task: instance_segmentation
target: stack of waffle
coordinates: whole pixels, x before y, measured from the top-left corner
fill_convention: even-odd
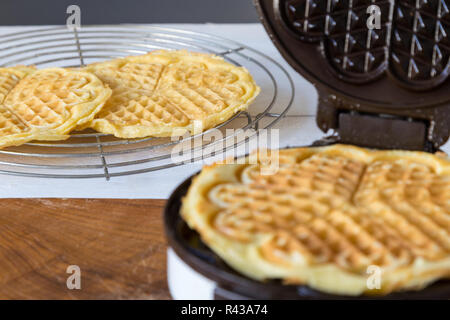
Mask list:
[[[205,130],[225,121],[238,112],[247,108],[259,93],[259,88],[245,68],[235,66],[214,55],[195,53],[184,51],[169,51],[159,50],[140,56],[129,57],[90,65],[81,69],[46,69],[38,71],[30,67],[0,68],[0,147],[22,144],[31,140],[59,140],[68,138],[71,131],[91,127],[99,132],[111,134],[121,138],[135,138],[151,136],[163,136],[180,135],[191,131],[199,128]]]

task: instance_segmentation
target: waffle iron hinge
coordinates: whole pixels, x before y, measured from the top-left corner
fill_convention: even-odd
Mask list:
[[[397,149],[434,151],[432,144],[428,141],[430,124],[425,121],[385,114],[376,114],[346,109],[342,109],[335,105],[327,103],[320,103],[317,115],[317,123],[322,131],[327,132],[331,129],[336,133],[332,137],[335,142],[358,145],[364,147],[383,149]]]
[[[393,149],[416,150],[434,152],[435,149],[429,138],[430,123],[424,120],[397,116],[385,114],[377,114],[345,109],[327,101],[322,101],[317,112],[317,123],[320,129],[325,132],[332,130],[336,133],[332,137],[335,142],[351,144],[357,145],[363,147],[382,149]]]
[[[341,142],[360,146],[383,149],[397,149],[429,151],[434,151],[431,144],[427,141],[429,124],[425,121],[409,118],[405,118],[382,114],[373,114],[361,113],[353,111],[338,112],[338,119],[337,131]]]
[[[364,147],[383,149],[393,149],[416,150],[431,152],[436,152],[450,137],[450,104],[442,104],[421,110],[406,111],[404,115],[396,115],[385,113],[374,113],[369,111],[362,105],[356,104],[352,105],[339,99],[334,95],[330,95],[325,99],[320,99],[316,118],[317,124],[322,131],[327,132],[332,129],[334,134],[318,141],[314,144],[320,145],[338,142],[357,145]],[[421,116],[420,118],[415,116],[414,112]]]

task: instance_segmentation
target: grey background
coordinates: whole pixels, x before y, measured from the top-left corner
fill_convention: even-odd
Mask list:
[[[206,22],[225,23],[242,23],[258,21],[255,9],[251,0],[0,0],[0,25],[24,25],[65,24],[67,16],[66,9],[71,4],[79,5],[82,12],[81,16],[82,24],[105,24],[128,23],[202,23]]]

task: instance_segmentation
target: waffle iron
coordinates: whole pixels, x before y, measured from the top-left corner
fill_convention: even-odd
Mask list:
[[[416,150],[434,152],[448,140],[450,133],[450,13],[450,1],[446,0],[277,0],[254,0],[257,11],[271,39],[287,62],[298,72],[316,86],[319,94],[319,101],[316,118],[318,127],[326,133],[333,131],[333,135],[312,144],[319,145],[337,142],[372,148]],[[168,257],[168,270],[169,286],[174,298],[261,299],[450,299],[450,280],[439,281],[419,291],[396,292],[383,296],[363,296],[354,297],[326,294],[301,285],[284,285],[278,280],[263,282],[254,281],[234,271],[202,243],[198,234],[187,226],[179,215],[181,199],[186,193],[193,177],[180,184],[169,199],[165,211],[165,228],[170,247]],[[381,18],[379,29],[369,29],[366,23],[373,11],[367,11],[370,5],[376,5]]]

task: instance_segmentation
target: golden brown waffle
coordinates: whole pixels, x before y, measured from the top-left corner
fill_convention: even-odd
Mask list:
[[[111,94],[111,90],[105,86],[96,76],[90,73],[57,68],[34,71],[30,69],[0,68],[0,86],[2,94],[0,102],[0,147],[19,145],[31,140],[59,140],[68,138],[67,134],[74,128],[92,120],[95,115],[102,107]]]
[[[19,81],[27,75],[35,71],[35,69],[31,67],[19,66],[14,67],[6,68],[0,68],[0,103],[2,103],[6,97],[9,92],[17,85]]]
[[[241,67],[237,67],[224,61],[221,57],[184,51],[170,51],[158,50],[145,55],[125,58],[88,66],[86,70],[92,72],[113,89],[113,94],[103,109],[89,125],[99,132],[111,134],[123,138],[133,138],[151,136],[170,136],[174,134],[180,135],[187,131],[194,132],[193,120],[197,120],[205,130],[225,121],[238,112],[245,109],[255,99],[260,89],[254,82],[247,70]]]
[[[275,175],[262,175],[262,164],[245,164],[215,165],[205,168],[194,180],[184,200],[181,212],[190,227],[198,231],[205,243],[235,269],[254,279],[283,279],[285,283],[304,284],[322,291],[336,294],[355,295],[364,293],[383,294],[399,290],[420,289],[439,278],[450,278],[450,160],[422,152],[392,151],[375,151],[344,145],[326,147],[280,150],[280,167]],[[374,267],[381,271],[381,288],[377,289],[367,285]]]
[[[4,68],[0,68],[0,148],[4,146],[19,144],[29,141],[30,137],[29,131],[26,125],[13,113],[2,104],[8,94],[19,82],[22,79],[35,70],[32,68],[17,66],[18,67]]]

